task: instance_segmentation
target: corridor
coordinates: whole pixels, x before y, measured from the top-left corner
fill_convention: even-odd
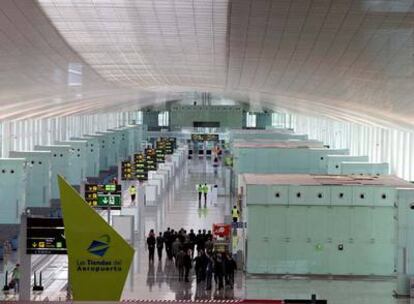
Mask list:
[[[164,231],[169,227],[175,230],[184,229],[188,232],[191,228],[196,232],[200,229],[211,230],[213,223],[220,223],[224,222],[225,206],[229,204],[228,197],[218,196],[218,200],[207,204],[207,208],[198,209],[198,199],[195,185],[201,183],[223,185],[221,170],[220,169],[216,177],[209,161],[199,160],[189,160],[176,179],[175,184],[170,186],[167,192],[157,206],[145,207],[145,230],[146,236],[150,229],[154,229],[156,236],[160,231]],[[190,274],[190,283],[178,282],[178,272],[172,262],[165,259],[165,249],[161,263],[156,257],[154,264],[148,264],[148,251],[145,247],[145,239],[136,243],[136,253],[133,265],[133,270],[128,279],[123,294],[123,299],[173,300],[206,299],[225,299],[242,298],[243,292],[241,276],[237,275],[234,290],[220,290],[214,288],[207,292],[204,281],[197,286],[193,268]],[[157,225],[156,219],[161,220]]]

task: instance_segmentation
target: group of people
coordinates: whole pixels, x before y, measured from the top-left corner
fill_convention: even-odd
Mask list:
[[[197,283],[206,282],[206,290],[212,289],[212,282],[213,276],[218,289],[222,289],[225,284],[231,288],[234,286],[234,273],[236,270],[236,263],[231,254],[216,252],[214,250],[213,236],[210,230],[198,230],[197,235],[192,228],[188,233],[185,229],[176,230],[168,228],[165,232],[160,232],[157,237],[152,229],[147,238],[147,246],[149,253],[149,264],[154,263],[155,250],[156,248],[159,261],[161,262],[164,248],[168,261],[174,262],[178,272],[179,281],[189,282],[189,278],[190,270],[194,267]],[[197,255],[194,259],[194,253],[197,249]]]
[[[198,198],[199,208],[201,208],[202,195],[203,197],[204,195],[204,208],[208,207],[207,206],[207,197],[209,189],[208,185],[205,183],[203,184],[198,184],[197,186]]]

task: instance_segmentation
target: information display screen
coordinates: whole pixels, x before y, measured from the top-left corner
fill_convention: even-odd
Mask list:
[[[170,137],[166,138],[158,138],[156,142],[156,147],[164,149],[164,154],[167,155],[173,154],[175,149],[176,149],[176,138],[174,137]]]
[[[121,180],[135,180],[134,167],[131,161],[122,161],[121,166]]]
[[[204,142],[205,141],[215,141],[215,142],[219,141],[219,135],[217,134],[191,134],[191,140],[194,141]]]
[[[156,153],[156,159],[157,163],[164,163],[165,161],[165,148],[158,148],[158,147],[155,149]]]
[[[146,149],[146,159],[147,167],[148,171],[152,171],[151,170],[155,171],[157,170],[156,153],[155,149]]]
[[[66,242],[64,234],[64,227],[62,218],[45,218],[27,217],[27,236],[26,243],[27,247],[26,252],[28,254],[66,254],[67,252]]]
[[[146,155],[143,153],[138,153],[134,154],[135,177],[140,181],[144,181],[148,180],[148,172],[146,159]]]
[[[91,207],[99,209],[105,209],[109,208],[115,210],[120,210],[122,205],[122,189],[121,185],[115,184],[85,184],[85,200]]]

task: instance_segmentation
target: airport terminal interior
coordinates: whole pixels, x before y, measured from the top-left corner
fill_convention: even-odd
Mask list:
[[[414,0],[0,0],[0,301],[21,302],[71,302],[75,301],[161,303],[253,303],[405,304],[414,302]]]

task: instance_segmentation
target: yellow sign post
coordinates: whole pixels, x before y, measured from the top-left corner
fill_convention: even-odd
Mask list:
[[[59,182],[61,202],[65,232],[69,263],[69,283],[71,287],[74,301],[119,301],[121,297],[123,289],[134,254],[134,249],[108,224],[104,220],[94,209],[90,207],[77,191],[70,186],[60,175],[58,178]]]

